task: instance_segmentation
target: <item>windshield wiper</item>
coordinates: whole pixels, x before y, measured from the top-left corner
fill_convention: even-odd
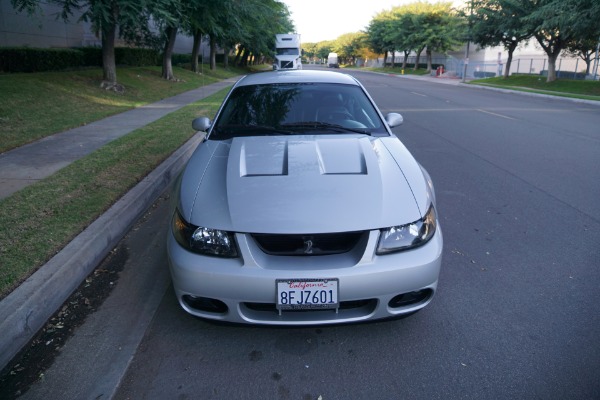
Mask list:
[[[281,129],[277,127],[261,125],[223,125],[216,127],[218,134],[226,134],[231,137],[245,136],[249,136],[249,134],[259,134],[263,136],[286,135],[293,135],[297,133],[285,129]]]
[[[314,129],[331,131],[340,132],[351,132],[370,135],[370,132],[365,128],[353,128],[347,127],[337,124],[315,121],[305,121],[301,122],[297,122],[284,124],[280,125],[283,127],[288,127],[296,129],[298,128],[303,129],[307,129],[309,130]]]

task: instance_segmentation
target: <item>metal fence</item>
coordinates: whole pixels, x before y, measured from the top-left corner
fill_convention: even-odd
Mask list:
[[[587,66],[582,59],[566,58],[559,58],[556,62],[556,73],[558,78],[577,79],[594,79],[591,75],[593,72],[593,61],[590,67],[590,73],[586,74]],[[517,58],[512,61],[510,69],[510,75],[517,74],[527,74],[532,75],[547,76],[548,72],[548,61],[544,58]],[[467,72],[467,78],[484,78],[503,75],[506,61],[502,59],[501,63],[477,62],[473,62],[468,65]],[[464,71],[464,61],[460,60],[461,71]],[[463,73],[458,73],[461,77]]]
[[[594,61],[593,59],[590,68],[590,74],[586,74],[587,66],[585,62],[579,58],[565,58],[557,58],[556,65],[557,77],[571,79],[594,79],[598,80],[600,76],[597,71],[594,76]],[[538,58],[517,58],[513,59],[511,64],[510,75],[517,74],[526,74],[543,76],[547,76],[548,70],[548,62],[547,58],[540,57]],[[476,61],[472,60],[467,64],[466,75],[467,78],[486,78],[498,76],[503,76],[506,60],[504,59],[499,62],[481,61]],[[464,59],[460,59],[453,57],[434,57],[431,64],[443,64],[446,75],[462,78],[465,70]],[[376,60],[371,60],[366,64],[369,66],[383,66],[383,58]],[[394,62],[396,66],[401,66],[405,57],[400,56],[396,56]],[[407,60],[408,64],[414,65],[416,57],[411,55]],[[425,56],[421,56],[419,63],[424,65],[427,61]],[[387,62],[388,64],[392,61],[388,58]]]

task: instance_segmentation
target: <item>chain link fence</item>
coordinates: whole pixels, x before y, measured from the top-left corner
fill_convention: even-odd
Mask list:
[[[589,72],[586,63],[580,58],[573,58],[563,57],[556,60],[556,72],[558,78],[575,79],[593,79],[598,80],[600,77],[597,70],[594,74],[595,64],[594,60],[590,63]],[[506,67],[506,59],[492,62],[488,60],[482,61],[471,60],[467,65],[466,72],[466,78],[473,79],[488,78],[498,76],[502,76]],[[541,57],[535,58],[516,58],[511,61],[510,75],[517,74],[525,74],[543,76],[547,76],[548,70],[548,62],[547,58]],[[449,56],[450,57],[432,57],[432,65],[444,65],[444,72],[443,76],[451,78],[462,78],[465,70],[465,65],[464,60]],[[364,65],[369,66],[383,66],[383,57],[376,60],[370,60]],[[404,56],[396,56],[393,63],[398,67],[402,66],[404,60]],[[407,64],[414,65],[416,61],[416,56],[409,56],[407,59]],[[424,65],[427,61],[426,57],[422,56],[419,61],[419,65]],[[439,74],[438,70],[434,70],[431,74]],[[392,61],[388,57],[387,66]]]
[[[598,76],[594,77],[593,73],[594,65],[593,60],[588,71],[588,67],[582,59],[576,58],[559,58],[556,62],[556,74],[558,78],[585,80],[583,79],[598,79]],[[538,76],[546,77],[548,73],[548,60],[545,58],[517,58],[512,61],[510,68],[510,75],[517,74],[540,75]],[[501,63],[479,62],[472,62],[467,65],[467,78],[485,78],[504,75],[506,65],[506,60],[501,60]],[[461,77],[464,69],[464,63],[461,59],[458,64],[463,68],[458,70]]]

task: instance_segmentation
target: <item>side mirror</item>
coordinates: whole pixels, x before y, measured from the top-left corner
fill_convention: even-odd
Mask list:
[[[200,118],[195,118],[192,122],[192,128],[197,131],[200,131],[205,132],[211,127],[212,123],[210,119],[206,117],[198,117]]]
[[[390,128],[393,128],[398,126],[402,124],[403,122],[403,118],[401,114],[397,113],[390,113],[385,116],[385,118],[386,122]]]

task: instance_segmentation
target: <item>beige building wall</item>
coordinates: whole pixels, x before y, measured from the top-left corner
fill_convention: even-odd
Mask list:
[[[31,16],[24,12],[19,13],[13,8],[10,0],[0,0],[0,47],[17,47],[24,46],[42,48],[59,48],[89,46],[101,46],[101,40],[93,32],[90,23],[78,22],[80,14],[73,15],[66,23],[60,16],[60,8],[52,4],[41,3],[42,11]],[[180,54],[188,54],[192,52],[193,38],[179,34],[176,43],[174,51]],[[125,46],[124,42],[117,41],[117,45]],[[208,55],[208,50],[202,49],[204,54]],[[203,42],[202,47],[207,46]]]

